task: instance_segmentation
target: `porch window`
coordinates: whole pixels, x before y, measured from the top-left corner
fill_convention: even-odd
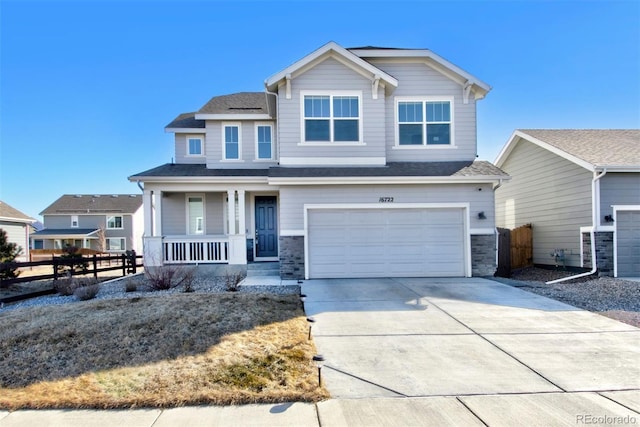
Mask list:
[[[308,94],[303,96],[304,138],[304,142],[360,142],[360,96],[348,94]]]
[[[256,127],[257,149],[257,159],[262,160],[270,160],[273,158],[272,137],[272,125],[259,125]]]
[[[187,215],[188,227],[187,234],[192,235],[204,234],[204,196],[188,196],[187,207],[188,212]]]
[[[122,229],[123,227],[123,217],[121,216],[108,216],[107,219],[107,229]]]
[[[453,123],[452,119],[451,108],[452,101],[446,100],[398,100],[397,105],[397,145],[402,146],[418,146],[453,145],[451,128]]]
[[[108,251],[125,251],[126,247],[125,238],[107,238],[106,241],[106,246]]]
[[[223,126],[223,158],[226,160],[240,160],[240,148],[241,144],[240,133],[240,124],[235,124],[233,125],[227,125]]]

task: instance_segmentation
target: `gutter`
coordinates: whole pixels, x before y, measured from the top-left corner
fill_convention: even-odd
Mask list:
[[[553,284],[587,276],[592,275],[597,272],[597,263],[595,243],[595,231],[597,227],[598,215],[597,216],[598,208],[597,204],[599,201],[599,196],[597,201],[596,198],[596,186],[598,181],[607,174],[607,170],[605,167],[599,175],[597,171],[594,171],[594,176],[592,180],[592,226],[590,232],[590,243],[592,259],[592,267],[591,271],[555,280],[546,282],[546,284]]]

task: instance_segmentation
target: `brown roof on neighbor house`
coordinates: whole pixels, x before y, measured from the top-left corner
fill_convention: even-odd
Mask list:
[[[27,223],[35,222],[36,220],[9,205],[2,201],[0,201],[0,218],[7,220],[16,220],[16,222],[22,222]]]
[[[267,114],[275,118],[275,96],[266,94],[265,92],[243,92],[239,93],[213,97],[196,113],[201,114]]]
[[[640,129],[519,129],[519,131],[548,144],[595,166],[640,167]]]
[[[133,214],[142,206],[142,195],[123,194],[113,195],[63,195],[43,211],[40,215],[63,214],[80,214],[103,213],[110,213]]]
[[[170,123],[165,128],[190,128],[205,129],[205,121],[195,119],[195,112],[190,113],[185,113],[181,114],[177,117]]]

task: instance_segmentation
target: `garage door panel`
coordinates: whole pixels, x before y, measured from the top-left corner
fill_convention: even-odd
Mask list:
[[[464,244],[465,238],[463,209],[355,209],[339,211],[319,209],[309,211],[308,220],[309,275],[313,278],[364,277],[381,277],[464,276],[465,266]]]
[[[618,211],[616,215],[616,237],[617,259],[617,275],[621,277],[640,277],[640,211]]]

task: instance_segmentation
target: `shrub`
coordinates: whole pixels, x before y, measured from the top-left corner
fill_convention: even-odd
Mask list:
[[[99,291],[98,279],[92,278],[76,278],[68,276],[63,279],[59,279],[53,283],[54,288],[60,295],[67,296],[76,295],[76,290],[86,287],[97,286]],[[96,292],[97,295],[97,289]]]
[[[130,279],[127,279],[125,282],[125,292],[133,292],[137,291],[137,286],[136,282]]]
[[[245,278],[244,274],[240,272],[230,273],[232,272],[227,272],[223,277],[223,283],[226,291],[231,292],[235,292],[239,291],[240,286],[240,282]]]
[[[63,254],[59,258],[63,263],[57,266],[57,271],[60,272],[86,272],[88,268],[88,263],[83,256],[79,251],[79,247],[68,245],[63,249]]]
[[[194,277],[195,269],[188,269],[184,267],[166,266],[145,269],[146,274],[148,279],[146,285],[151,291],[168,290],[181,285],[185,286],[185,289],[192,289],[192,284]]]
[[[98,293],[100,289],[100,285],[96,283],[96,284],[78,287],[74,292],[73,295],[80,300],[83,301],[89,300],[95,298]]]
[[[2,268],[0,268],[0,284],[3,279],[10,279],[18,277],[19,273],[14,263],[15,258],[21,254],[22,248],[15,243],[9,242],[6,230],[0,229],[0,264],[2,264]]]

